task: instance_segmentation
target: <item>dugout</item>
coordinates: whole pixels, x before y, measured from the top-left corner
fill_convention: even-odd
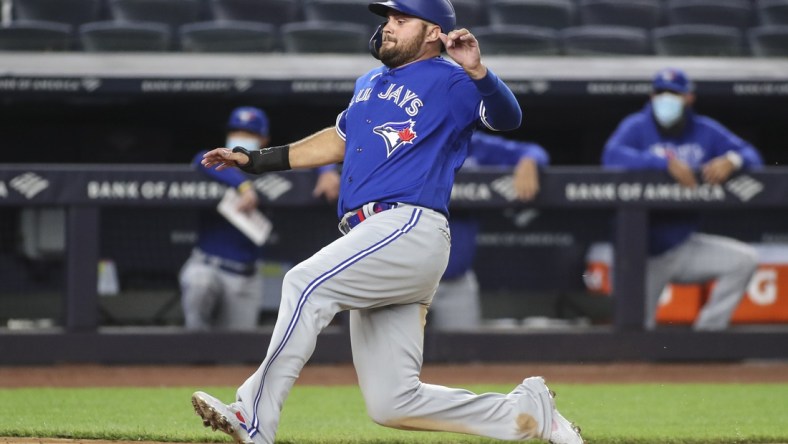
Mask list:
[[[375,64],[369,56],[255,56],[188,54],[84,54],[2,53],[0,124],[6,164],[0,223],[0,270],[6,283],[0,294],[4,314],[21,303],[25,319],[55,319],[53,329],[1,331],[0,348],[23,360],[34,359],[25,351],[39,347],[61,347],[50,359],[71,361],[128,359],[141,361],[254,360],[251,356],[229,352],[202,358],[192,347],[202,341],[224,344],[239,341],[252,349],[267,333],[188,338],[177,330],[173,307],[174,275],[193,242],[192,214],[201,203],[135,207],[108,201],[95,208],[85,202],[67,204],[80,211],[57,214],[67,206],[55,199],[38,202],[42,195],[24,199],[10,181],[29,172],[27,187],[44,177],[40,164],[66,164],[66,178],[97,168],[124,175],[126,183],[163,172],[180,171],[196,150],[222,144],[224,119],[231,108],[245,103],[265,108],[271,119],[273,143],[284,143],[330,125],[349,99],[354,77]],[[587,201],[552,207],[548,198],[541,207],[513,209],[486,201],[485,192],[494,188],[489,182],[468,180],[459,193],[466,211],[482,212],[484,231],[477,262],[488,316],[499,318],[539,316],[566,319],[589,317],[594,325],[570,325],[548,330],[522,328],[430,335],[427,358],[441,360],[507,359],[506,352],[526,341],[529,345],[517,357],[539,356],[548,359],[724,359],[785,357],[776,344],[786,334],[783,324],[759,325],[723,335],[730,348],[715,346],[722,336],[688,336],[682,327],[653,334],[627,331],[615,323],[619,308],[608,300],[588,299],[583,280],[586,246],[609,236],[608,224],[615,207]],[[769,166],[785,165],[783,110],[788,102],[788,61],[777,59],[604,58],[490,57],[484,61],[511,85],[524,109],[524,126],[506,136],[541,143],[558,167],[582,166],[575,180],[591,177],[605,140],[622,117],[639,109],[646,100],[652,73],[663,66],[681,66],[697,81],[698,110],[717,119],[759,148]],[[94,229],[102,241],[95,246],[98,257],[112,257],[124,288],[136,288],[129,305],[110,298],[92,300],[100,309],[71,304],[65,295],[90,290],[97,271],[68,269],[70,261],[79,261],[49,228],[60,216]],[[280,243],[270,246],[272,283],[285,267],[337,235],[331,207],[319,202],[301,202],[300,206],[275,206],[268,211],[280,229]],[[754,242],[785,242],[786,209],[772,203],[745,211],[736,206],[707,209],[722,216],[710,219],[708,229]],[[16,256],[31,237],[28,217],[40,221],[38,258],[30,248],[20,262]],[[325,339],[342,349],[344,338],[341,320]],[[177,353],[147,349],[154,342],[177,345]],[[299,235],[304,220],[321,227],[307,237]],[[83,340],[95,340],[97,345],[79,352]],[[123,357],[113,349],[127,345],[132,352]],[[552,352],[557,344],[576,353]],[[784,187],[779,179],[772,186],[775,194]],[[344,359],[341,353],[316,359]],[[556,185],[555,200],[566,191]]]

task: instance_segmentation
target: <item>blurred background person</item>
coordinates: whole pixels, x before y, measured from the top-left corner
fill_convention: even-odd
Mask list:
[[[602,166],[630,170],[664,170],[682,186],[693,188],[698,186],[698,176],[707,184],[722,184],[737,170],[762,167],[763,162],[757,150],[713,119],[695,113],[692,107],[695,101],[693,85],[689,78],[681,69],[665,68],[654,75],[650,101],[638,112],[626,117],[607,141],[602,157]],[[734,313],[757,266],[756,250],[745,243],[726,237],[699,233],[700,213],[688,211],[653,211],[650,216],[648,248],[649,256],[646,273],[646,301],[645,328],[655,328],[657,306],[660,295],[667,283],[701,283],[716,280],[716,284],[692,327],[697,330],[721,330],[727,328]]]
[[[179,281],[186,328],[190,330],[205,330],[213,328],[237,330],[248,330],[256,327],[263,296],[263,281],[258,269],[258,262],[261,258],[262,249],[214,209],[200,211],[199,229],[197,243],[190,256],[180,271]],[[268,117],[262,109],[247,106],[234,109],[228,119],[225,147],[241,146],[250,150],[267,146],[270,140]],[[194,155],[191,166],[212,179],[235,189],[239,193],[238,210],[244,212],[254,211],[260,203],[252,182],[246,174],[235,168],[219,171],[203,167],[201,161],[206,149]]]
[[[479,222],[473,215],[457,210],[451,210],[449,222],[451,235],[451,248],[447,268],[443,275],[429,311],[428,326],[441,330],[472,329],[481,326],[482,316],[480,289],[473,267],[476,250],[476,239],[479,229]],[[507,139],[501,136],[476,131],[472,137],[468,155],[461,169],[466,170],[482,166],[513,167],[513,185],[518,199],[522,201],[531,201],[539,191],[539,168],[549,164],[549,157],[546,151],[537,144]]]

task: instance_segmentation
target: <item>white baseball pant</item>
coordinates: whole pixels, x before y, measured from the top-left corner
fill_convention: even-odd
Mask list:
[[[468,391],[422,383],[419,378],[422,365],[424,323],[427,310],[448,260],[450,241],[448,223],[442,214],[425,208],[403,205],[372,215],[346,235],[338,239],[289,271],[285,277],[279,313],[267,354],[257,371],[240,386],[236,395],[255,444],[270,443],[274,440],[284,402],[302,368],[313,352],[318,335],[339,311],[350,310],[350,331],[353,360],[369,416],[376,422],[389,427],[420,430],[452,431],[510,440],[540,437],[549,432],[552,422],[552,410],[544,394],[532,393],[530,387],[521,384],[512,394],[489,393],[478,395]]]
[[[650,258],[647,262],[646,285],[646,314],[645,325],[647,329],[653,329],[656,324],[656,313],[660,296],[665,286],[669,283],[687,284],[692,283],[702,283],[717,279],[716,283],[707,302],[700,312],[692,327],[696,330],[715,331],[727,328],[734,312],[745,293],[747,286],[757,267],[757,254],[754,248],[742,242],[725,237],[694,232],[685,242],[661,255]]]

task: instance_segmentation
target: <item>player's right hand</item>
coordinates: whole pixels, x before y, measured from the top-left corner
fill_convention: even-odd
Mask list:
[[[668,172],[677,182],[683,186],[690,188],[695,188],[697,185],[697,181],[693,170],[684,162],[674,157],[669,157],[668,162]]]
[[[204,154],[201,163],[206,168],[216,167],[216,171],[220,171],[230,167],[237,167],[249,163],[250,159],[247,155],[237,152],[232,152],[232,150],[228,148],[216,148]]]
[[[252,187],[246,187],[240,194],[240,198],[238,204],[237,209],[242,212],[247,212],[251,211],[256,208],[257,208],[259,201],[257,194]]]

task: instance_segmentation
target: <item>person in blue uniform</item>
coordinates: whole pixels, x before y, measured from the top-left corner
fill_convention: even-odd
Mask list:
[[[258,272],[257,261],[261,259],[261,248],[252,241],[215,210],[200,211],[197,243],[190,256],[182,268],[179,277],[185,327],[190,330],[228,329],[237,330],[247,330],[256,328],[263,295],[263,284],[261,276]],[[228,118],[226,140],[227,146],[242,146],[252,151],[269,145],[269,120],[264,111],[258,108],[245,106],[234,109]],[[249,175],[234,169],[220,171],[204,167],[201,163],[206,150],[197,153],[193,159],[192,166],[211,179],[237,190],[239,197],[238,210],[251,211],[258,207],[258,197]]]
[[[256,173],[343,163],[337,208],[342,235],[290,270],[284,278],[280,308],[267,353],[259,368],[236,390],[236,401],[228,404],[200,390],[192,395],[192,404],[205,425],[221,430],[239,443],[274,443],[283,405],[299,373],[315,349],[318,335],[339,312],[349,310],[349,326],[353,361],[369,417],[382,426],[410,430],[449,431],[509,440],[543,439],[555,444],[582,444],[580,432],[558,412],[551,392],[541,377],[526,378],[509,393],[477,393],[424,383],[420,380],[426,314],[449,258],[450,237],[448,205],[455,174],[465,160],[473,131],[483,126],[493,130],[511,130],[521,125],[522,111],[511,90],[482,61],[477,39],[466,29],[455,29],[456,17],[450,0],[388,0],[371,3],[368,8],[385,20],[373,35],[369,46],[382,65],[359,77],[346,109],[339,113],[334,125],[292,144],[250,151],[242,147],[218,148],[206,154],[202,164],[222,170],[233,167]],[[453,62],[441,57],[442,47]]]
[[[479,286],[473,268],[476,249],[476,239],[479,229],[478,220],[471,215],[453,211],[449,223],[451,231],[451,250],[446,270],[442,277],[436,294],[430,307],[428,325],[432,328],[443,330],[471,329],[479,327],[482,322],[482,312]],[[495,166],[512,168],[514,189],[519,200],[531,201],[539,191],[539,168],[548,165],[549,157],[544,148],[537,144],[509,139],[477,130],[471,138],[468,155],[461,169],[468,170],[481,166]]]
[[[697,187],[699,180],[711,184],[722,184],[737,171],[760,167],[763,163],[759,152],[751,145],[711,118],[697,114],[693,109],[695,98],[693,84],[685,72],[674,68],[666,68],[657,72],[653,79],[651,99],[640,111],[626,117],[606,142],[601,163],[606,167],[630,170],[664,170],[681,185],[687,187]],[[645,327],[652,330],[656,325],[656,313],[660,295],[667,283],[701,283],[716,280],[715,286],[693,325],[694,329],[710,331],[726,329],[757,266],[756,252],[751,246],[731,238],[699,232],[700,214],[694,212],[656,211],[651,213],[648,248],[649,256],[646,273],[646,310]]]
[[[189,330],[225,329],[230,330],[250,330],[257,326],[262,302],[264,285],[258,269],[262,254],[262,247],[257,245],[215,210],[200,211],[197,243],[189,258],[180,271],[179,278],[185,327]],[[268,146],[270,139],[270,126],[268,116],[261,108],[243,106],[232,110],[226,125],[226,145],[254,150]],[[238,210],[251,211],[258,207],[259,199],[249,175],[233,169],[219,171],[204,167],[201,162],[207,150],[197,152],[192,161],[192,166],[200,172],[215,181],[237,190],[239,197]],[[317,179],[313,195],[335,201],[338,180],[332,166],[317,168]]]

